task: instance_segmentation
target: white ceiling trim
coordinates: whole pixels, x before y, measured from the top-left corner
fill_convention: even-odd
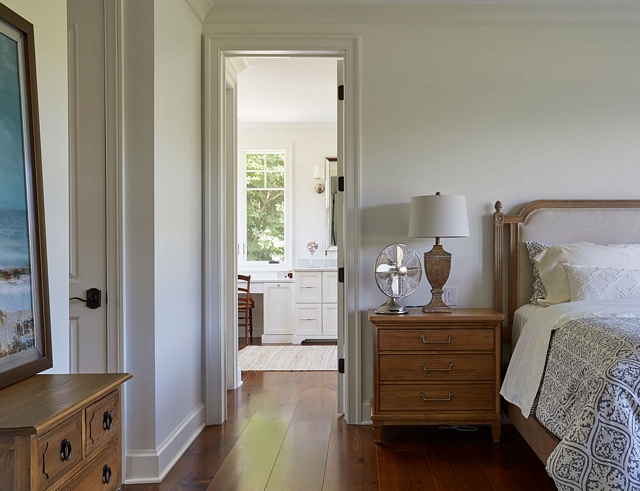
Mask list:
[[[521,5],[345,5],[288,5],[214,5],[210,11],[205,25],[256,24],[376,24],[428,25],[449,24],[595,24],[640,24],[640,0],[636,0],[635,5],[611,6],[543,6]]]
[[[185,0],[194,13],[201,23],[204,23],[208,12],[212,6],[212,0]]]

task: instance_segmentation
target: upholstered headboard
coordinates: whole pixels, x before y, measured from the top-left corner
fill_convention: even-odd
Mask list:
[[[640,243],[640,200],[540,200],[527,203],[517,215],[507,215],[502,212],[502,205],[500,201],[495,203],[494,224],[494,308],[502,312],[506,293],[508,326],[512,325],[514,312],[519,307],[529,302],[533,289],[533,274],[525,243],[527,241],[536,241],[552,245],[580,242],[589,242],[600,244]],[[504,268],[507,263],[507,274],[505,279]],[[509,238],[505,249],[505,238]]]

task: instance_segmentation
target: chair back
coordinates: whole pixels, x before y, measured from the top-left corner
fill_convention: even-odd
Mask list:
[[[250,293],[250,289],[251,275],[244,275],[238,274],[238,297],[240,302],[248,300],[251,301],[252,297]]]

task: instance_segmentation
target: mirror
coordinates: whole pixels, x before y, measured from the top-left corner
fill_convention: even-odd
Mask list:
[[[326,240],[325,242],[327,251],[337,250],[336,224],[335,221],[335,199],[338,191],[337,158],[333,157],[328,157],[325,159],[326,201],[326,211],[327,215],[326,220]]]

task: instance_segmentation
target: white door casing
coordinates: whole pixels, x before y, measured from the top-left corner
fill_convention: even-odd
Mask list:
[[[350,396],[343,406],[347,423],[361,423],[361,419],[360,314],[358,287],[359,241],[359,125],[357,63],[358,57],[358,39],[354,36],[258,36],[204,35],[204,167],[203,171],[204,255],[204,306],[206,424],[221,424],[226,418],[227,329],[229,313],[226,307],[230,288],[229,275],[234,273],[229,266],[229,257],[235,257],[236,251],[220,239],[233,231],[227,229],[228,217],[236,205],[226,191],[226,177],[235,171],[234,163],[225,159],[225,66],[227,57],[270,56],[325,56],[344,59],[346,95],[344,106],[344,125],[343,152],[345,165],[344,248],[345,280],[343,298],[344,340],[346,367],[343,389]]]

